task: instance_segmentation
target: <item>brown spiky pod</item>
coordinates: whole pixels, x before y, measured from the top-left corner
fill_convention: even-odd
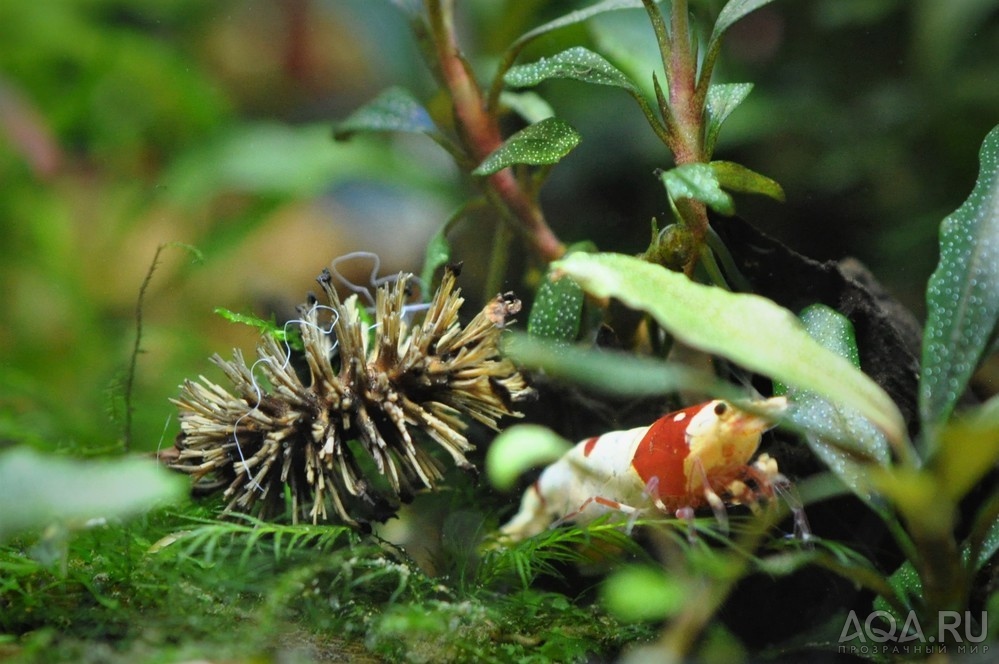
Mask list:
[[[377,290],[374,324],[365,321],[355,295],[341,302],[326,271],[318,279],[330,304],[299,307],[305,366],[296,370],[284,345],[264,334],[252,369],[237,349],[232,361],[212,357],[235,387],[234,394],[205,378],[185,382],[177,399],[181,426],[171,467],[192,474],[196,490],[224,489],[227,509],[272,518],[285,512],[285,491],[290,495],[292,520],[329,521],[333,512],[349,524],[387,518],[417,490],[433,488],[441,478],[442,464],[425,448],[428,438],[444,449],[460,468],[475,470],[465,456],[473,447],[464,434],[468,417],[495,429],[503,416],[520,416],[511,405],[532,392],[511,362],[499,354],[498,341],[508,317],[520,310],[519,300],[499,295],[462,328],[457,315],[463,300],[455,283],[456,272],[449,267],[420,324],[409,326],[406,309],[408,274]],[[266,380],[267,388],[253,376],[256,366]]]

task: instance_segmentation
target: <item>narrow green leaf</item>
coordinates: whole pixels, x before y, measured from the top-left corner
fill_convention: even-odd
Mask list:
[[[634,94],[638,94],[637,88],[626,75],[600,55],[583,47],[573,47],[550,57],[544,58],[536,62],[511,68],[504,76],[504,80],[507,85],[514,88],[531,87],[549,79],[572,79],[594,84],[623,88]]]
[[[529,31],[516,40],[513,47],[518,49],[530,41],[549,32],[585,21],[592,17],[606,12],[625,9],[635,9],[644,7],[641,0],[603,0],[585,8],[573,11]]]
[[[581,136],[568,123],[553,117],[529,126],[517,132],[511,136],[473,171],[473,175],[490,175],[514,164],[553,164],[559,161],[578,145]]]
[[[727,161],[713,161],[709,164],[722,188],[735,192],[764,195],[781,202],[785,201],[785,194],[779,183],[765,176],[736,163]]]
[[[251,314],[243,314],[235,312],[223,307],[216,307],[213,312],[230,322],[241,324],[256,328],[281,340],[285,340],[286,336],[284,330],[276,324],[275,320],[265,320]]]
[[[705,146],[706,154],[711,155],[714,151],[721,126],[729,116],[745,99],[753,88],[753,83],[734,83],[730,84],[715,84],[710,86],[707,93],[705,104],[706,121],[705,140]]]
[[[543,370],[548,377],[573,383],[603,394],[635,397],[661,395],[682,389],[703,393],[714,397],[735,400],[746,397],[738,389],[708,373],[696,370],[687,366],[605,349],[587,349],[561,344],[520,333],[510,333],[504,341],[503,351],[519,366],[533,370]]]
[[[83,461],[41,454],[24,446],[5,451],[0,457],[0,540],[20,530],[45,527],[53,523],[80,525],[88,519],[126,517],[150,509],[159,504],[180,501],[186,493],[187,481],[159,467],[153,461],[128,458],[104,461]]]
[[[794,406],[786,418],[789,422],[807,431],[805,437],[811,449],[842,482],[861,498],[869,502],[874,498],[868,479],[868,470],[872,465],[887,466],[890,462],[890,448],[882,432],[855,409],[834,403],[811,391],[789,388],[786,393]],[[859,356],[852,324],[845,316],[824,305],[813,305],[802,312],[801,319],[807,331],[819,344],[847,360],[856,368],[860,368]],[[775,386],[775,393],[783,392]]]
[[[931,432],[948,418],[967,385],[993,335],[999,315],[999,126],[988,134],[981,148],[979,177],[968,199],[953,213],[942,221],[940,232],[940,260],[927,286],[927,322],[924,334],[922,374],[920,380],[920,412],[924,428]],[[933,436],[924,436],[929,443]]]
[[[664,171],[658,171],[658,175],[663,182],[671,199],[676,200],[685,198],[700,201],[721,215],[732,216],[735,212],[735,206],[731,196],[722,190],[717,176],[709,164],[699,163],[692,163],[683,165]]]
[[[717,42],[725,31],[735,23],[753,11],[773,1],[774,0],[729,0],[729,2],[724,6],[716,20],[709,42],[709,51],[713,46]]]
[[[571,279],[560,279],[553,282],[549,274],[538,288],[528,321],[528,333],[533,336],[549,339],[556,342],[569,343],[574,342],[580,331],[584,299],[583,290]]]
[[[572,447],[571,443],[542,425],[520,424],[508,428],[498,435],[490,445],[486,458],[487,475],[491,484],[501,490],[511,490],[521,475],[531,468],[553,462],[559,458]]]
[[[922,596],[922,582],[912,562],[907,560],[898,567],[888,578],[888,582],[897,596],[907,608],[911,608],[914,604],[913,600]],[[879,595],[873,604],[875,610],[887,612],[893,616],[900,624],[904,621],[906,616],[902,615],[888,602]]]
[[[772,377],[800,389],[813,391],[834,402],[855,408],[884,431],[900,453],[908,457],[905,422],[897,407],[883,389],[845,359],[828,350],[812,338],[792,313],[769,300],[752,294],[741,294],[695,283],[685,276],[630,256],[615,254],[586,254],[576,253],[554,263],[553,269],[572,277],[588,292],[599,297],[615,297],[628,306],[650,313],[665,329],[690,346],[725,357],[747,368]]]
[[[989,527],[982,540],[977,559],[975,562],[975,570],[979,569],[987,563],[999,550],[999,519],[996,519]]]
[[[344,120],[334,125],[334,139],[343,141],[358,132],[400,132],[436,134],[437,129],[425,108],[416,100],[410,92],[400,87],[390,87],[356,110]]]

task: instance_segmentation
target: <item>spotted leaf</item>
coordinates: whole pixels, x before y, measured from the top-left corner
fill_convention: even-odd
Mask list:
[[[953,213],[942,221],[940,232],[940,259],[927,287],[927,321],[924,334],[922,371],[920,381],[920,413],[924,427],[931,432],[948,418],[980,361],[994,334],[999,316],[999,127],[995,127],[987,136],[981,149],[979,177],[968,199]]]
[[[547,58],[543,58],[536,62],[515,67],[509,70],[504,77],[506,84],[514,88],[534,86],[548,79],[572,79],[595,84],[624,88],[636,95],[639,91],[626,75],[600,55],[583,47],[574,47]]]
[[[490,175],[514,164],[527,164],[536,165],[557,163],[579,144],[580,136],[568,123],[553,117],[529,126],[517,132],[511,136],[473,171],[474,175]]]

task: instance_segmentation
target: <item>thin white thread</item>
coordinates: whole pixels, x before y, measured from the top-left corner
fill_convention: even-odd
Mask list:
[[[251,488],[263,492],[263,488],[252,475],[240,443],[238,435],[238,428],[241,421],[252,413],[258,410],[262,402],[263,392],[254,373],[257,367],[262,363],[268,363],[273,365],[274,357],[260,357],[250,367],[251,384],[256,395],[256,402],[252,408],[244,413],[234,422],[232,430],[233,440]],[[284,371],[290,366],[292,352],[288,337],[288,327],[294,324],[311,327],[326,336],[332,335],[339,316],[338,312],[331,307],[315,302],[305,315],[307,316],[320,310],[326,310],[331,312],[333,317],[328,329],[322,327],[304,319],[293,319],[286,322],[283,327],[284,338],[282,342],[285,347],[285,356],[279,370]],[[338,341],[334,340],[331,350],[332,353],[337,347]]]
[[[364,296],[371,308],[376,307],[376,301],[370,288],[377,288],[385,284],[397,282],[401,275],[377,276],[381,268],[381,258],[374,252],[356,251],[339,256],[330,262],[330,272],[340,283],[353,292]],[[254,373],[256,369],[262,362],[273,363],[273,357],[263,357],[256,360],[250,367],[251,383],[257,400],[252,408],[240,416],[233,424],[233,440],[251,488],[263,492],[263,488],[252,475],[238,436],[238,428],[243,419],[259,409],[263,398],[263,392]],[[287,340],[289,326],[293,324],[312,327],[327,336],[332,334],[340,314],[331,307],[314,303],[306,315],[322,309],[330,311],[334,316],[328,330],[303,319],[288,320],[283,326],[284,334],[285,358],[279,370],[286,370],[291,360],[291,347]],[[369,275],[369,287],[356,284],[340,273],[336,266],[343,262],[354,259],[368,259],[372,261],[372,269]],[[403,316],[407,318],[418,312],[428,310],[431,304],[420,302],[403,306]],[[408,278],[418,284],[422,292],[424,288],[422,280],[411,274]],[[369,327],[369,331],[378,327],[380,323],[376,321]],[[331,353],[337,348],[338,341],[334,340]]]
[[[354,251],[335,258],[330,263],[331,273],[340,283],[351,291],[364,296],[370,307],[374,307],[376,303],[370,288],[377,288],[387,283],[395,283],[401,276],[397,274],[379,277],[378,275],[381,270],[381,259],[375,252],[361,251]],[[356,259],[369,259],[372,263],[372,268],[368,278],[368,286],[356,284],[348,279],[337,269],[338,265],[346,261]],[[420,278],[411,274],[408,279],[418,285],[423,293],[425,286]],[[419,305],[407,305],[407,308],[411,306],[426,306],[421,304]],[[413,309],[417,311],[421,309]]]

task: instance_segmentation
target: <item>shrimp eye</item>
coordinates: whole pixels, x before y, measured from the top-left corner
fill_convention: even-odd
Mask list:
[[[725,402],[718,402],[714,407],[714,413],[718,416],[723,415],[726,411],[728,407]]]

